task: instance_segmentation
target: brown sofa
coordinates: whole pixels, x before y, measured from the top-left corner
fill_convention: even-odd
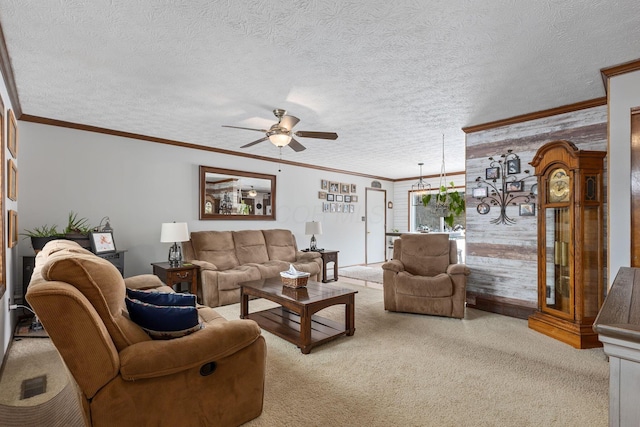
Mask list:
[[[455,240],[449,240],[448,234],[440,233],[431,233],[427,234],[404,234],[394,241],[394,255],[392,260],[382,265],[383,272],[384,308],[389,311],[405,312],[463,318],[465,310],[466,290],[466,282],[471,270],[463,264],[457,264],[457,245]]]
[[[322,263],[320,253],[298,251],[295,238],[289,230],[273,229],[267,230],[220,231],[203,231],[191,233],[191,240],[183,243],[184,260],[200,266],[199,290],[201,294],[201,301],[206,305],[212,307],[240,302],[240,284],[244,282],[263,282],[267,278],[279,277],[279,273],[289,269],[291,263],[299,271],[310,273],[310,280],[321,280]]]
[[[87,423],[94,426],[180,426],[184,425],[221,426],[236,426],[259,416],[262,412],[266,354],[266,344],[257,323],[249,320],[226,320],[210,307],[197,306],[198,319],[205,327],[189,335],[168,340],[152,340],[145,331],[129,319],[125,303],[125,288],[150,289],[160,292],[174,292],[153,275],[143,275],[124,279],[112,264],[69,241],[57,240],[48,243],[36,257],[36,264],[26,296],[76,382]]]

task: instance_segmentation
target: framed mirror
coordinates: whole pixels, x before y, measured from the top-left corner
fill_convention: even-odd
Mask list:
[[[200,166],[200,200],[199,219],[204,220],[275,220],[276,194],[276,176],[256,173],[204,166]]]

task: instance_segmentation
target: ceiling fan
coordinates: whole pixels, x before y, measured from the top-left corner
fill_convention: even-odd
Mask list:
[[[334,140],[338,138],[337,133],[329,132],[292,131],[293,127],[299,122],[298,118],[287,114],[286,110],[282,109],[274,109],[273,112],[278,119],[278,123],[273,125],[268,129],[258,129],[225,125],[221,126],[224,127],[264,132],[266,136],[262,138],[244,145],[239,148],[246,148],[267,140],[280,148],[287,145],[297,152],[307,149],[294,138],[294,136],[301,137],[323,139]]]

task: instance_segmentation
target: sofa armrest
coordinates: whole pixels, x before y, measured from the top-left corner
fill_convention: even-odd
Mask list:
[[[195,265],[199,266],[201,270],[209,270],[216,271],[218,270],[217,266],[211,263],[205,261],[197,260],[191,260],[190,262]]]
[[[464,264],[450,264],[447,268],[447,274],[454,275],[463,274],[467,276],[470,274],[470,269]]]
[[[385,270],[392,271],[397,273],[405,270],[402,262],[396,259],[392,259],[382,265],[382,269]]]
[[[125,285],[127,288],[134,289],[154,289],[162,287],[166,285],[155,275],[151,274],[143,274],[139,275],[130,277],[124,279]]]
[[[203,329],[187,336],[170,340],[154,340],[141,342],[131,345],[120,352],[120,372],[124,380],[134,380],[159,377],[194,368],[210,362],[224,358],[250,345],[260,337],[261,331],[257,323],[251,320],[231,320],[207,325]]]
[[[296,254],[296,262],[305,261],[310,261],[321,257],[320,253],[319,252],[311,251],[306,252],[302,251],[297,251]]]

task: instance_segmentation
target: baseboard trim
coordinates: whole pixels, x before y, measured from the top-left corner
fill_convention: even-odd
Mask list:
[[[526,320],[536,311],[536,307],[532,306],[529,302],[503,298],[495,299],[485,295],[477,294],[467,293],[467,307],[517,318]]]

